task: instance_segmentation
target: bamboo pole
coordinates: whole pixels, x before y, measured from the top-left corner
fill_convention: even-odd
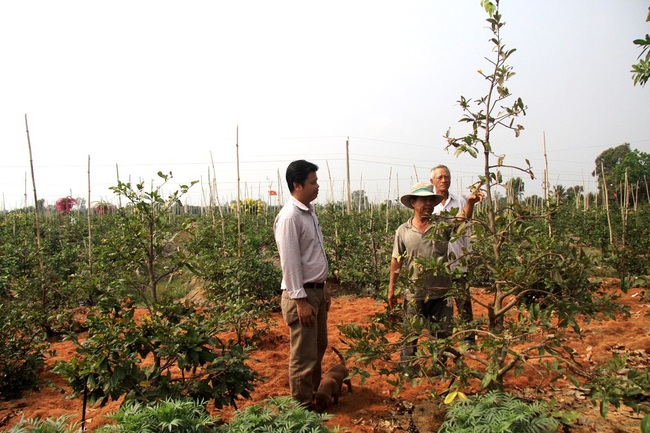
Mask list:
[[[237,221],[237,234],[238,232],[237,241],[237,257],[240,258],[241,256],[241,223],[240,200],[241,200],[240,193],[240,177],[239,154],[238,129],[238,126],[237,124],[236,135],[236,151],[237,173],[237,201],[236,205]]]
[[[613,232],[610,212],[608,196],[608,192],[606,179],[603,162],[601,160],[601,170],[603,181],[604,199],[606,210],[608,224],[610,245],[613,245],[614,241],[613,240]]]
[[[545,165],[544,176],[544,192],[545,200],[544,202],[546,207],[544,211],[549,212],[547,217],[549,236],[552,237],[553,233],[549,209],[550,209],[549,179],[548,162],[547,152],[546,147],[546,143],[545,132],[543,132],[543,148]]]
[[[346,157],[347,189],[347,201],[346,199],[347,207],[347,214],[350,215],[351,213],[351,203],[350,172],[349,149],[349,136],[346,142]]]
[[[35,174],[33,162],[33,156],[29,131],[27,113],[24,117],[25,121],[26,133],[28,145],[30,161],[31,175],[33,188],[33,192],[35,207],[34,205],[35,226],[36,234],[37,252],[39,267],[39,273],[40,285],[42,293],[42,303],[43,313],[45,313],[47,304],[47,292],[44,277],[44,266],[41,245],[40,227],[39,212],[38,199],[35,178]]]
[[[92,228],[91,221],[92,223],[91,214],[91,175],[90,155],[88,155],[87,177],[88,185],[88,200],[87,213],[88,235],[88,258],[89,274],[92,279],[92,267],[93,263],[92,250]]]

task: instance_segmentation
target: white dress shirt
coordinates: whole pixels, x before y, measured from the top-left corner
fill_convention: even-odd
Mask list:
[[[280,257],[282,272],[282,290],[286,290],[291,299],[303,298],[307,296],[303,286],[306,282],[324,282],[328,272],[328,265],[323,244],[323,237],[317,217],[311,205],[307,206],[290,196],[289,201],[285,204],[276,217],[274,224],[274,234]]]

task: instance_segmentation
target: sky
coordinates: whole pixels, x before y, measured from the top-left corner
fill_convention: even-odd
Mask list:
[[[345,197],[348,157],[351,190],[364,190],[370,200],[379,202],[406,194],[415,181],[427,181],[431,167],[445,163],[452,171],[452,191],[463,195],[483,170],[483,160],[446,150],[445,132],[459,137],[469,132],[461,119],[460,96],[476,99],[487,93],[487,83],[477,71],[490,69],[486,58],[494,58],[485,12],[477,0],[219,1],[70,1],[28,0],[0,2],[0,210],[34,204],[31,159],[38,198],[49,204],[64,196],[90,198],[91,203],[118,200],[109,188],[120,180],[158,185],[157,171],[174,175],[162,191],[172,193],[179,185],[199,180],[182,201],[198,206],[208,202],[210,178],[214,179],[221,204],[236,199],[238,183],[241,198],[250,197],[274,204],[288,195],[284,173],[289,162],[304,158],[319,165],[320,203]],[[527,106],[526,115],[516,120],[526,128],[518,139],[510,132],[494,134],[493,152],[505,156],[504,164],[519,166],[530,160],[536,179],[512,169],[503,169],[503,177],[523,177],[526,195],[542,195],[546,152],[550,184],[597,190],[594,159],[604,150],[626,143],[641,151],[650,153],[650,87],[633,86],[630,70],[641,50],[631,42],[650,32],[647,0],[545,0],[501,0],[502,38],[507,47],[517,49],[508,62],[516,74],[508,83],[512,98],[521,98]]]

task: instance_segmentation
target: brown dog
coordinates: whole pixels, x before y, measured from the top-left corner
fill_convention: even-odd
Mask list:
[[[345,361],[342,355],[336,348],[332,347],[332,349],[338,356],[342,363],[335,365],[325,373],[321,381],[318,390],[314,395],[314,400],[311,405],[316,412],[323,412],[333,405],[338,404],[339,396],[341,395],[343,383],[347,385],[348,392],[352,393],[352,386],[349,377],[349,372],[345,364]]]

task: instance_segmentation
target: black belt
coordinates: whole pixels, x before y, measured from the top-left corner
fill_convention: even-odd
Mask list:
[[[307,289],[323,289],[325,285],[325,283],[323,282],[319,283],[315,282],[308,282],[303,284],[303,287]]]

